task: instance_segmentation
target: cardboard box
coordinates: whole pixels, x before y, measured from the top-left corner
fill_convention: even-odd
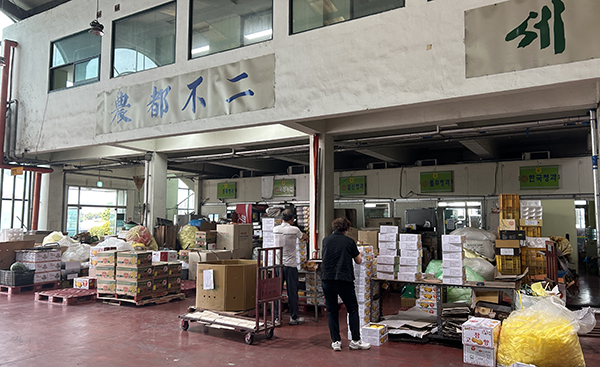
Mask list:
[[[216,245],[218,250],[228,250],[232,251],[240,249],[252,249],[253,224],[219,224],[217,227],[217,238]]]
[[[18,250],[15,254],[16,261],[23,262],[29,262],[33,263],[38,262],[61,261],[61,250]]]
[[[262,228],[263,232],[266,231],[273,231],[274,227],[280,225],[283,219],[279,218],[262,218]]]
[[[377,278],[387,280],[395,280],[396,278],[396,273],[390,272],[386,272],[378,271],[377,274]]]
[[[461,269],[463,266],[463,261],[462,259],[458,260],[447,259],[443,260],[442,265],[445,268],[457,268]]]
[[[398,247],[402,250],[421,250],[422,248],[422,243],[420,242],[411,242],[399,241],[398,243]]]
[[[181,275],[182,266],[180,262],[169,262],[168,264],[169,270],[169,274],[168,272],[169,277],[180,277]]]
[[[520,219],[519,223],[521,227],[522,226],[543,226],[543,222],[542,219]]]
[[[405,242],[422,243],[421,235],[419,234],[414,234],[400,233],[399,236],[399,241],[401,242]]]
[[[30,270],[35,270],[36,272],[59,271],[61,270],[61,262],[60,260],[56,261],[57,260],[53,261],[41,261],[35,262],[23,261],[22,263]]]
[[[500,219],[499,222],[499,228],[498,226],[499,231],[506,230],[516,230],[517,224],[517,220],[515,219]]]
[[[152,277],[157,278],[168,277],[169,275],[169,264],[166,262],[155,262],[157,263],[153,263],[154,272]]]
[[[197,231],[195,235],[196,242],[209,243],[216,243],[217,239],[217,234],[218,232],[214,230],[210,230],[212,231]]]
[[[255,308],[256,286],[256,261],[252,260],[235,260],[226,260],[202,262],[198,263],[197,268],[196,307],[202,309],[206,309],[218,311],[240,311]],[[204,271],[208,274],[212,273],[213,284],[205,283]]]
[[[198,251],[190,252],[189,269],[189,280],[196,280],[197,272],[197,266],[198,262],[212,261],[219,260],[225,260],[232,259],[232,250],[218,250],[214,251]]]
[[[116,260],[117,265],[122,265],[126,266],[130,265],[139,266],[148,266],[152,265],[152,251],[142,251],[138,252],[134,251],[128,251],[124,252],[118,252]]]
[[[152,266],[139,267],[133,266],[116,266],[115,277],[118,280],[145,280],[152,279],[154,274],[154,267]]]
[[[419,273],[410,274],[406,273],[398,273],[396,279],[400,281],[409,281],[407,282],[419,281],[422,279],[422,275],[419,271]]]
[[[497,348],[485,348],[476,346],[468,345],[463,345],[463,362],[469,364],[490,367],[496,367],[496,362]]]
[[[166,250],[161,251],[152,251],[152,262],[158,262],[165,261],[163,262],[176,261],[177,259],[177,251],[173,250]]]
[[[509,256],[513,256],[520,255],[521,241],[519,240],[495,240],[495,251],[497,255]]]
[[[165,277],[154,278],[153,283],[152,293],[155,295],[162,295],[168,293],[168,276],[163,276]]]
[[[387,248],[381,247],[383,248],[379,248],[379,256],[398,256],[399,254],[399,250],[395,248]]]
[[[116,280],[112,279],[97,279],[97,292],[100,293],[104,293],[115,294],[116,290]]]
[[[423,254],[422,251],[423,250],[411,250],[401,249],[400,252],[400,256],[403,257],[417,258],[421,258]]]
[[[455,277],[445,276],[447,277],[443,277],[442,282],[443,284],[456,285],[463,285],[466,281],[466,277]]]
[[[105,265],[112,264],[116,264],[117,260],[117,251],[115,250],[108,250],[110,251],[105,251],[97,252],[96,258],[97,264],[94,265],[97,265],[101,264]]]
[[[412,274],[416,273],[420,273],[422,268],[420,265],[399,265],[398,268],[398,273]]]
[[[465,276],[466,277],[465,269],[464,267],[460,268],[451,268],[443,267],[443,277],[461,277]]]
[[[379,231],[375,230],[359,230],[358,233],[358,241],[362,241],[362,244],[370,245],[374,247],[378,247],[378,237]]]
[[[98,265],[94,268],[96,268],[96,277],[99,279],[115,279],[116,272],[114,264],[109,264],[107,265]]]
[[[463,345],[468,345],[487,348],[493,348],[498,343],[501,326],[501,321],[487,318],[474,317],[462,324],[462,333]]]
[[[463,246],[462,244],[448,243],[442,243],[442,251],[445,252],[462,252],[463,250]]]
[[[97,287],[97,280],[96,278],[86,277],[77,277],[73,279],[73,288],[80,289],[96,289]]]
[[[168,292],[171,293],[179,293],[181,290],[181,278],[177,276],[173,276],[175,277],[168,277]]]
[[[442,235],[442,244],[462,244],[466,242],[466,238],[465,236],[455,235]]]
[[[57,282],[61,281],[61,272],[62,271],[58,270],[56,271],[40,272],[36,272],[34,275],[34,284],[41,283],[53,282]]]
[[[399,259],[399,263],[400,265],[417,266],[421,266],[422,264],[422,258],[419,257],[415,258],[404,257],[400,257]]]
[[[523,241],[526,240],[526,231],[522,230],[500,230],[499,233],[499,239],[502,240],[519,240]]]
[[[388,330],[387,326],[383,324],[369,323],[361,328],[361,332],[360,333],[362,338],[378,338],[383,336],[387,334]]]
[[[390,256],[380,255],[378,256],[377,257],[377,264],[390,264],[394,265],[395,264],[399,264],[399,262],[400,258],[397,256]],[[412,264],[408,264],[406,265],[410,265]]]
[[[15,250],[20,250],[33,247],[35,245],[34,241],[12,241],[10,242],[0,242],[0,269],[8,269],[16,261],[16,257]]]
[[[388,264],[384,264],[378,263],[377,266],[377,272],[386,272],[391,273],[398,272],[398,265]]]
[[[196,249],[188,249],[184,250],[180,250],[179,253],[179,260],[187,262],[189,262],[190,258],[190,253],[193,252],[198,252],[198,250]]]
[[[399,232],[399,228],[398,226],[386,225],[382,225],[378,228],[380,228],[380,233],[393,233],[398,234]]]
[[[151,296],[153,289],[153,280],[143,280],[139,281],[135,280],[116,280],[116,289],[115,293],[118,294],[138,297],[142,296]]]
[[[442,260],[463,260],[465,256],[464,257],[464,252],[444,252],[446,251],[442,252]]]

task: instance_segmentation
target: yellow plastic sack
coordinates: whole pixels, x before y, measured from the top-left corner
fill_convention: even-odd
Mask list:
[[[509,366],[518,362],[534,365],[538,367],[584,367],[585,363],[578,337],[579,324],[574,314],[569,310],[560,304],[560,300],[555,297],[549,297],[541,300],[530,307],[519,311],[514,311],[508,318],[503,321],[501,332],[497,359],[499,365]]]
[[[183,250],[184,249],[192,248],[196,247],[196,238],[195,238],[198,228],[192,225],[186,224],[181,229],[177,234],[177,238]]]
[[[45,245],[49,243],[53,243],[58,242],[63,239],[64,235],[61,232],[55,231],[44,237],[44,238],[42,242],[43,245]]]

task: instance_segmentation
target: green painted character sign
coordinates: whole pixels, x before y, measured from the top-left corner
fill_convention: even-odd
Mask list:
[[[552,166],[536,166],[520,167],[519,177],[520,189],[558,189],[560,176],[559,173],[559,165],[554,165]]]
[[[420,183],[421,193],[436,192],[453,192],[453,171],[436,171],[432,172],[420,172]]]
[[[232,198],[236,198],[236,183],[234,182],[227,182],[225,183],[218,183],[217,186],[217,198],[219,199]]]
[[[518,48],[524,48],[530,45],[538,36],[537,32],[539,32],[540,44],[540,49],[544,49],[550,46],[552,33],[549,22],[553,15],[553,18],[554,54],[562,54],[566,48],[565,26],[562,18],[562,14],[566,9],[562,0],[552,0],[554,15],[548,6],[544,5],[541,10],[541,18],[539,22],[533,24],[533,28],[537,29],[537,31],[528,30],[529,26],[529,20],[537,19],[539,14],[530,10],[528,17],[517,27],[508,33],[505,38],[505,42],[510,42],[521,36],[523,36],[517,47]]]
[[[350,177],[340,177],[339,179],[340,191],[340,195],[344,196],[345,195],[366,195],[366,176],[352,176]]]

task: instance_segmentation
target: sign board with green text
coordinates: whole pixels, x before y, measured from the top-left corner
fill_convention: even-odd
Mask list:
[[[273,197],[290,196],[295,196],[295,179],[286,179],[282,180],[274,180],[273,185]]]
[[[553,165],[551,166],[534,166],[520,167],[519,177],[520,189],[559,189],[559,165]]]
[[[366,176],[352,176],[348,177],[339,177],[340,193],[341,196],[356,195],[366,195]]]
[[[234,182],[227,182],[225,183],[218,183],[217,186],[217,198],[219,199],[232,198],[236,198],[236,183]]]
[[[420,185],[421,193],[446,192],[453,192],[453,171],[435,171],[431,172],[420,172]]]

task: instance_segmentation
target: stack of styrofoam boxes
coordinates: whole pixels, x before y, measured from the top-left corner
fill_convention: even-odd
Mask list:
[[[371,313],[372,309],[371,298],[371,279],[373,267],[374,255],[372,246],[358,246],[362,259],[362,263],[358,264],[354,263],[355,287],[355,291],[358,303],[359,325],[361,327],[367,324],[371,321]],[[351,338],[351,334],[349,326],[348,327],[349,338]]]
[[[524,230],[527,237],[541,237],[541,230],[543,222],[542,223],[543,209],[540,200],[524,200],[520,202],[520,214],[519,229]]]
[[[487,318],[481,318],[475,317],[470,319],[462,325],[463,361],[465,363],[483,366],[492,367],[496,367],[496,357],[501,325],[500,321]]]
[[[30,270],[35,270],[34,277],[34,284],[54,282],[60,282],[61,278],[61,251],[58,249],[54,250],[29,250],[15,251],[16,261],[21,262]]]
[[[463,264],[464,255],[463,246],[466,240],[464,236],[456,235],[442,235],[443,284],[462,285],[466,280],[466,276]]]
[[[399,238],[400,255],[399,262],[399,270],[397,279],[403,281],[420,281],[422,278],[422,240],[420,234],[410,234],[400,233]]]
[[[431,315],[437,315],[437,300],[436,285],[419,285],[419,297],[416,302],[417,309],[424,311]]]
[[[325,300],[323,294],[321,279],[321,275],[319,270],[313,272],[307,272],[305,275],[306,301],[307,304],[312,305],[325,306]]]
[[[365,342],[371,344],[371,346],[380,346],[388,341],[388,330],[386,325],[373,323],[369,323],[361,328],[361,339]]]
[[[382,225],[380,227],[380,231],[378,235],[378,250],[379,254],[377,257],[376,265],[377,277],[381,279],[391,280],[395,280],[397,276],[399,263],[398,250],[398,226],[388,226]]]

